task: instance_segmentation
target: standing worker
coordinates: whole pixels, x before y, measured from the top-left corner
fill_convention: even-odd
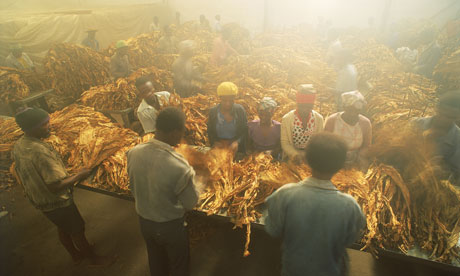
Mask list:
[[[224,27],[218,37],[214,39],[213,45],[213,49],[211,59],[211,64],[218,66],[220,66],[224,64],[229,56],[234,55],[238,55],[238,52],[232,47],[228,41],[231,33],[230,34],[230,29]]]
[[[283,159],[292,161],[297,164],[300,164],[303,160],[307,143],[313,134],[323,131],[323,125],[324,121],[322,115],[315,111],[313,109],[316,98],[316,91],[312,84],[304,84],[299,86],[298,92],[296,98],[297,108],[284,115],[281,124],[281,145],[283,152]]]
[[[448,92],[441,97],[436,108],[436,113],[433,117],[417,118],[414,123],[428,141],[433,142],[436,147],[436,154],[440,162],[440,166],[443,170],[445,175],[441,175],[440,178],[449,179],[452,184],[458,187],[460,186],[460,128],[454,123],[460,119],[460,92]]]
[[[334,67],[337,73],[337,81],[335,89],[335,94],[337,109],[337,111],[342,111],[342,101],[341,97],[342,93],[358,90],[358,73],[356,68],[352,62],[353,56],[351,50],[347,49],[342,49],[338,53],[334,62]]]
[[[175,23],[176,27],[182,26],[181,25],[181,14],[180,12],[176,12],[175,15]]]
[[[442,56],[442,51],[440,46],[436,38],[436,31],[432,29],[428,29],[423,31],[421,35],[421,41],[425,44],[424,48],[419,55],[417,60],[417,64],[415,68],[415,72],[424,76],[428,78],[432,78],[433,73],[434,69],[438,63]]]
[[[173,36],[171,29],[167,24],[164,28],[164,32],[163,36],[159,39],[158,44],[158,51],[163,54],[176,54],[177,52],[177,41],[175,36]]]
[[[5,61],[6,66],[20,70],[30,70],[35,71],[35,65],[27,54],[23,52],[23,49],[21,44],[16,44],[11,47],[11,52],[7,57]]]
[[[125,40],[121,40],[117,42],[115,46],[116,50],[115,54],[111,57],[110,68],[111,75],[114,80],[121,78],[128,77],[131,72],[130,66],[128,58],[128,49],[129,49],[127,44]]]
[[[222,30],[221,21],[221,17],[220,15],[216,15],[215,18],[214,30],[216,33],[220,33]]]
[[[151,276],[188,276],[190,260],[188,235],[184,218],[185,212],[194,208],[198,201],[199,195],[194,180],[195,172],[184,158],[172,148],[179,144],[185,132],[185,114],[180,110],[173,107],[164,108],[159,114],[156,123],[156,133],[155,138],[146,143],[139,144],[127,152],[129,182],[131,191],[135,199],[135,206],[139,219],[141,231],[146,243]]]
[[[353,197],[338,190],[331,181],[332,177],[343,167],[346,157],[347,148],[345,142],[336,135],[328,133],[320,133],[312,136],[305,150],[305,158],[312,172],[312,176],[297,183],[284,185],[266,199],[267,211],[265,222],[265,229],[271,236],[282,238],[282,275],[287,276],[314,275],[324,275],[333,276],[346,275],[347,258],[346,247],[356,241],[365,225],[366,221],[359,205]]]
[[[175,91],[182,97],[189,97],[199,92],[200,90],[199,84],[203,81],[201,74],[196,66],[194,66],[192,59],[195,53],[195,42],[191,40],[182,41],[179,45],[179,56],[172,65],[172,69],[174,84]]]
[[[99,51],[99,43],[96,39],[96,34],[97,30],[93,29],[91,29],[87,31],[87,37],[82,41],[82,45],[83,45],[92,49],[95,51]]]
[[[200,25],[199,25],[201,30],[205,30],[210,31],[211,29],[210,24],[207,18],[202,14],[203,15],[200,15],[199,19]]]
[[[51,145],[42,140],[50,136],[50,118],[47,112],[38,108],[28,108],[15,115],[16,122],[25,134],[14,144],[13,155],[15,163],[15,169],[26,195],[32,204],[46,216],[51,222],[57,226],[59,239],[76,264],[87,258],[92,265],[109,265],[116,259],[109,257],[96,256],[92,247],[88,242],[85,235],[85,223],[73,200],[72,189],[75,184],[89,177],[92,169],[84,169],[71,177],[67,172],[59,153],[55,151]]]
[[[154,16],[153,21],[149,26],[149,30],[150,32],[159,31],[161,30],[159,22],[159,20],[158,16]]]

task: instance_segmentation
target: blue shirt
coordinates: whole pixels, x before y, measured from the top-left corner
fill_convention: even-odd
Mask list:
[[[270,235],[282,238],[282,276],[313,275],[317,276],[328,275],[340,275],[346,246],[352,244],[358,237],[365,224],[365,219],[361,210],[354,198],[337,190],[331,181],[318,179],[311,177],[298,183],[285,185],[266,199],[268,211],[265,221],[265,229]]]
[[[448,167],[452,174],[451,179],[453,184],[460,185],[459,181],[460,179],[460,129],[457,125],[453,124],[446,135],[438,138],[436,141],[438,154],[442,156],[445,163]],[[427,117],[425,118],[417,118],[414,122],[423,130],[427,130],[431,127],[432,117]]]
[[[237,113],[233,112],[233,120],[229,122],[225,120],[224,116],[221,112],[219,107],[217,114],[216,132],[219,139],[226,139],[230,140],[235,138],[236,136],[237,129],[236,124],[236,119],[238,118],[235,118],[236,114]]]

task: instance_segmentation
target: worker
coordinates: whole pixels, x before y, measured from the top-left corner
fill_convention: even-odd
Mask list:
[[[116,43],[115,48],[116,48],[115,53],[111,58],[110,66],[110,70],[112,78],[115,79],[127,77],[131,72],[130,66],[128,58],[128,49],[129,49],[127,44],[125,40],[121,40]]]
[[[209,22],[203,14],[201,16],[200,14],[199,20],[200,24],[199,26],[201,30],[203,30],[210,31],[211,29],[210,24]]]
[[[185,276],[189,275],[190,254],[188,236],[184,218],[186,211],[192,210],[198,202],[199,194],[194,178],[195,172],[184,157],[175,151],[173,147],[177,146],[182,140],[185,130],[185,114],[180,110],[173,107],[167,107],[160,112],[157,118],[155,138],[146,143],[140,144],[129,150],[127,154],[127,163],[130,188],[135,200],[135,208],[139,218],[141,232],[146,244],[151,275],[160,276],[178,275]]]
[[[144,76],[137,79],[135,85],[138,91],[138,97],[142,100],[137,110],[137,116],[143,128],[145,134],[148,133],[154,133],[156,129],[156,120],[160,109],[168,105],[170,97],[170,93],[166,91],[158,92],[154,92],[155,88],[149,78]]]
[[[214,39],[213,44],[213,50],[211,58],[211,64],[218,66],[224,65],[226,61],[229,56],[234,55],[238,55],[238,52],[230,45],[228,41],[230,37],[231,31],[227,28],[223,28],[221,32],[218,37]]]
[[[35,71],[35,65],[27,54],[23,52],[23,48],[21,44],[15,44],[11,46],[11,52],[7,57],[5,61],[6,66],[20,70],[28,70]]]
[[[358,73],[356,68],[352,62],[353,57],[351,51],[348,49],[343,49],[339,51],[334,62],[334,67],[337,73],[337,81],[335,89],[336,106],[338,111],[342,111],[342,106],[341,97],[342,93],[358,90]]]
[[[74,185],[90,176],[92,168],[86,168],[71,176],[68,174],[60,155],[51,145],[44,141],[50,134],[50,118],[47,112],[39,108],[26,108],[15,115],[16,122],[25,134],[15,143],[12,154],[15,162],[15,170],[26,195],[34,207],[42,212],[57,227],[59,239],[76,264],[88,258],[92,265],[110,265],[115,259],[111,257],[99,256],[94,253],[93,246],[89,244],[85,235],[85,223],[78,209],[73,200],[72,189]]]
[[[214,30],[216,33],[220,33],[222,30],[221,21],[221,17],[220,15],[216,15],[215,17]]]
[[[296,164],[300,164],[302,161],[305,154],[305,149],[308,141],[313,134],[323,131],[323,125],[324,121],[322,115],[315,111],[313,109],[316,97],[316,92],[312,84],[304,84],[299,86],[296,98],[297,108],[284,115],[281,124],[281,145],[283,152],[283,159],[292,161]]]
[[[149,25],[149,30],[150,32],[159,31],[161,30],[159,22],[159,20],[158,16],[154,16],[153,18],[153,22]]]
[[[335,134],[345,140],[348,148],[346,166],[355,166],[364,170],[367,168],[367,152],[372,140],[372,126],[370,120],[361,114],[365,108],[366,102],[363,95],[358,91],[353,91],[342,94],[342,99],[344,110],[345,111],[332,114],[326,120],[325,126],[324,130]]]
[[[95,51],[99,51],[99,43],[96,39],[96,34],[97,30],[95,29],[91,29],[87,31],[87,37],[82,41],[82,45],[90,48],[94,50]]]
[[[346,159],[347,146],[345,142],[339,137],[333,134],[324,132],[311,136],[305,151],[305,157],[313,175],[297,183],[284,185],[266,199],[267,213],[265,220],[265,229],[270,235],[282,239],[282,275],[290,276],[295,275],[345,275],[347,262],[346,247],[354,243],[359,237],[365,225],[366,220],[360,207],[352,196],[339,191],[331,181],[332,177],[342,168]]]
[[[163,36],[159,39],[158,44],[158,51],[163,54],[176,54],[177,52],[177,41],[175,37],[174,37],[170,28],[167,24],[164,28],[164,32]]]
[[[340,31],[336,29],[331,29],[328,33],[328,41],[330,42],[326,55],[326,60],[329,65],[333,65],[334,61],[336,60],[338,55],[343,49],[342,43],[340,39]]]
[[[446,176],[439,176],[442,178],[449,179],[452,184],[460,186],[460,128],[454,123],[460,119],[460,92],[449,92],[441,96],[436,108],[436,113],[433,117],[419,118],[415,119],[414,123],[423,133],[423,137],[432,142],[436,145],[437,155],[438,159],[440,159],[440,166],[444,171]]]
[[[276,101],[269,97],[265,97],[258,103],[258,114],[259,118],[248,123],[248,148],[253,151],[260,152],[270,152],[274,158],[279,158],[281,153],[280,134],[281,136],[281,123],[272,119],[273,114],[278,105]]]
[[[432,78],[434,69],[438,63],[442,56],[441,48],[436,38],[436,30],[428,29],[421,33],[421,39],[426,46],[424,48],[420,53],[417,60],[417,64],[415,68],[415,72],[429,78]]]
[[[201,74],[198,69],[193,63],[192,59],[195,54],[195,41],[187,40],[183,41],[179,44],[179,56],[172,65],[172,69],[174,84],[175,91],[182,97],[189,97],[199,92],[200,90],[200,85],[203,81]]]
[[[207,124],[207,132],[211,147],[228,147],[235,152],[238,152],[240,158],[246,151],[246,136],[248,132],[247,127],[247,118],[245,109],[241,105],[234,103],[234,101],[238,93],[238,88],[233,82],[222,82],[217,89],[217,94],[220,99],[220,103],[212,108],[210,109]]]
[[[180,12],[176,12],[175,17],[175,21],[176,27],[179,27],[181,24],[181,16]]]

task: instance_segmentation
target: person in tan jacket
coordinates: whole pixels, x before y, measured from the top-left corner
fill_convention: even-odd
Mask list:
[[[304,153],[308,140],[314,134],[323,131],[324,120],[322,115],[315,111],[313,109],[316,97],[316,92],[312,84],[305,84],[299,86],[299,91],[296,98],[297,104],[297,108],[289,112],[282,118],[281,127],[281,145],[283,152],[283,160],[290,160],[298,164],[303,160]]]

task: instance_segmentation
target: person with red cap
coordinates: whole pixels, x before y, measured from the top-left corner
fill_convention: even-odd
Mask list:
[[[26,195],[34,207],[41,211],[58,229],[59,240],[71,256],[76,265],[88,257],[91,265],[110,265],[116,258],[96,255],[85,236],[85,223],[73,200],[72,189],[75,184],[89,177],[92,170],[88,168],[82,170],[76,174],[71,176],[67,172],[60,155],[52,146],[42,140],[50,136],[50,118],[47,112],[38,108],[26,108],[15,116],[16,122],[25,134],[15,144],[13,150],[13,156],[15,163],[15,170]]]
[[[290,160],[299,165],[303,160],[304,153],[308,140],[314,134],[323,131],[323,124],[324,120],[321,114],[313,110],[316,97],[316,92],[312,84],[304,84],[299,86],[298,92],[296,97],[297,107],[296,109],[289,112],[282,118],[281,127],[281,145],[283,152],[283,160]]]

